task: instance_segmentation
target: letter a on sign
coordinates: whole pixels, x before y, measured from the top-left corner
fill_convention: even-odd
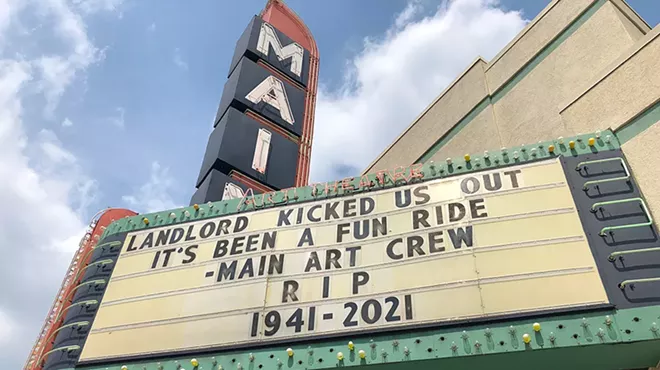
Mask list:
[[[261,27],[257,45],[257,50],[267,56],[269,55],[269,47],[271,45],[279,61],[291,58],[291,64],[290,69],[292,73],[299,77],[301,76],[304,52],[304,49],[298,44],[294,42],[284,47],[282,45],[273,27],[267,23],[263,23]]]
[[[245,98],[255,104],[257,104],[262,101],[279,110],[281,118],[288,123],[293,125],[294,120],[284,86],[283,82],[273,76],[269,76],[251,91]]]
[[[243,198],[244,194],[243,189],[238,186],[232,183],[226,183],[225,186],[223,194],[221,200],[227,200],[232,199]]]
[[[265,173],[266,169],[271,139],[272,134],[268,131],[264,129],[260,129],[258,135],[254,153],[253,160],[252,168],[257,171],[263,174]]]

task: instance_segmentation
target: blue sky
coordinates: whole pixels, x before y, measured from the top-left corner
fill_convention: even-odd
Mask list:
[[[0,0],[0,249],[16,251],[0,270],[1,280],[22,282],[0,285],[0,359],[7,368],[19,369],[38,331],[87,221],[98,210],[112,205],[144,212],[186,205],[191,196],[236,41],[251,18],[264,6],[266,0],[221,1],[105,0]],[[306,22],[316,37],[321,56],[320,91],[317,109],[315,146],[312,161],[312,179],[322,181],[357,174],[457,75],[479,54],[489,60],[549,3],[545,0],[457,0],[450,4],[440,0],[342,0],[328,1],[286,0]],[[660,3],[654,0],[628,0],[653,27],[660,21]],[[340,144],[359,134],[360,152],[348,158]]]
[[[89,176],[99,182],[100,187],[94,196],[98,207],[109,205],[137,206],[140,211],[153,210],[157,205],[128,204],[119,197],[140,190],[137,186],[148,181],[155,162],[172,176],[163,207],[185,204],[191,194],[232,55],[235,42],[251,17],[263,7],[264,0],[233,2],[225,8],[226,2],[202,1],[193,8],[187,2],[133,1],[104,0],[109,4],[117,4],[115,11],[94,13],[87,18],[87,33],[98,48],[104,48],[102,61],[94,64],[68,87],[54,113],[54,122],[44,122],[39,117],[39,108],[34,110],[34,120],[51,126],[66,148],[81,161],[81,165]],[[298,12],[315,34],[321,55],[321,84],[330,92],[340,89],[349,63],[364,50],[364,38],[381,39],[408,2],[404,0],[337,1],[330,4],[297,0],[290,0],[286,3]],[[548,2],[544,0],[527,1],[501,1],[501,8],[511,10],[522,10],[522,19],[532,19]],[[326,180],[360,171],[359,167],[345,166],[337,169],[335,176],[314,172],[316,180]],[[416,15],[418,19],[433,13],[441,1],[424,0],[419,2],[425,8]],[[73,123],[69,128],[52,125],[66,119]],[[425,106],[431,99],[420,100],[420,107]],[[407,121],[401,123],[397,130],[407,126]],[[48,35],[44,35],[43,44],[48,43]],[[39,125],[28,127],[38,131]],[[345,27],[337,27],[338,20]]]

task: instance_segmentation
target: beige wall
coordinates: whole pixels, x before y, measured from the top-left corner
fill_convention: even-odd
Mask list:
[[[625,14],[620,11],[616,13],[621,19],[621,21],[627,32],[629,37],[633,40],[635,41],[643,37],[645,33],[639,28],[627,19]],[[611,3],[614,4],[614,2]]]
[[[660,140],[660,121],[622,145],[622,149],[631,169],[651,212],[656,220],[660,217],[660,191],[658,191],[660,183],[660,169],[657,165],[660,161],[660,152],[658,149],[658,144]]]
[[[648,34],[649,26],[622,0],[554,0],[536,18],[488,64],[479,58],[423,112],[404,133],[379,156],[364,172],[412,164],[449,132],[451,137],[431,159],[436,160],[495,149],[533,143],[543,140],[589,132],[622,124],[660,97],[660,74],[652,69],[660,58],[660,44],[654,40],[659,28]],[[461,127],[455,127],[478,103],[490,95],[492,104]],[[551,43],[567,29],[573,30],[569,37],[560,37],[557,46]],[[579,18],[578,29],[569,26]]]
[[[616,6],[619,9],[621,17],[627,20],[622,20],[631,37],[636,40],[642,37],[651,30],[651,28],[648,23],[645,22],[634,9],[629,6],[625,0],[610,0],[612,4]]]
[[[423,112],[415,123],[386,150],[376,163],[371,164],[369,171],[408,165],[416,161],[419,157],[464,116],[468,114],[474,107],[488,95],[484,73],[485,62],[479,58],[436,99],[427,110]]]
[[[600,78],[590,86],[561,112],[562,120],[576,131],[581,132],[587,132],[599,128],[608,128],[617,129],[660,98],[660,74],[658,70],[660,58],[660,26],[657,26],[611,66],[601,73]]]
[[[497,124],[502,134],[503,146],[510,147],[555,138],[559,136],[569,136],[592,130],[574,129],[573,125],[563,125],[559,112],[561,105],[584,90],[597,73],[613,61],[634,43],[617,15],[618,11],[611,3],[606,2],[570,37],[561,44],[495,104],[494,108]]]
[[[491,91],[495,91],[499,88],[526,63],[563,30],[574,19],[596,0],[555,0],[550,4],[497,56],[489,64],[487,70],[487,80]]]
[[[492,106],[489,105],[478,115],[462,130],[437,152],[430,159],[434,161],[442,161],[449,157],[454,157],[461,156],[465,154],[473,154],[482,152],[484,147],[497,149],[502,146],[499,133],[494,119]]]

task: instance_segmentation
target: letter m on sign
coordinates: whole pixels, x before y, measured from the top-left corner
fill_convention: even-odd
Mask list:
[[[271,46],[279,61],[283,61],[287,59],[291,59],[290,69],[296,76],[301,77],[304,53],[304,49],[298,44],[294,42],[283,47],[278,37],[274,28],[270,24],[262,23],[257,44],[257,50],[267,56],[269,55],[269,46]]]

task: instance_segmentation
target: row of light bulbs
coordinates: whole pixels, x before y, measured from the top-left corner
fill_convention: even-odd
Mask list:
[[[595,131],[595,137],[590,137],[587,141],[588,146],[592,147],[596,144],[596,139],[600,139],[601,135],[600,131]],[[472,161],[472,158],[470,154],[465,154],[464,157],[465,162],[468,163]],[[552,144],[547,147],[549,153],[554,153],[556,147]],[[568,142],[569,149],[574,149],[576,144],[574,140]],[[604,140],[606,144],[611,142],[611,135],[606,135]],[[144,217],[142,221],[147,227],[150,223],[148,218]],[[557,141],[560,145],[564,145],[564,138],[560,136]],[[518,159],[519,155],[518,151],[513,151],[513,159]],[[507,148],[502,146],[501,151],[503,155],[507,155]],[[489,152],[485,150],[483,156],[485,159],[489,159]],[[198,211],[201,207],[197,204],[193,204],[194,211]],[[173,212],[169,214],[169,218],[176,219],[177,215]],[[530,153],[531,151],[532,156],[536,156],[536,148],[531,148]],[[447,165],[452,165],[452,159],[447,157],[446,161]],[[191,216],[190,212],[186,210],[183,215],[187,218]],[[213,202],[208,203],[209,208],[213,208]],[[434,166],[434,161],[429,161],[430,165]],[[543,148],[542,142],[539,142],[539,147]],[[475,161],[478,165],[479,160],[477,157]],[[521,151],[525,151],[524,145]]]
[[[529,344],[531,341],[531,336],[525,332],[522,337],[524,343]],[[196,369],[199,365],[198,359],[194,358],[190,360],[191,366]],[[532,327],[535,332],[540,332],[542,326],[538,323],[533,323]],[[363,350],[359,350],[358,355],[360,359],[366,359],[366,352]],[[355,347],[354,343],[350,340],[347,345],[350,352],[354,351]],[[294,357],[294,350],[291,348],[287,348],[286,351],[288,357]],[[344,358],[344,354],[341,352],[337,352],[337,359],[341,362]],[[121,370],[128,370],[128,367],[125,365],[121,367]],[[250,361],[254,361],[254,356],[250,353]],[[218,370],[222,370],[222,366],[218,366]],[[179,370],[184,370],[183,368]]]
[[[596,140],[600,138],[600,131],[597,131],[595,137],[590,137],[587,141],[588,146],[592,147],[595,146]],[[465,154],[464,157],[465,162],[468,163],[472,161],[471,154]],[[574,149],[576,144],[575,141],[572,140],[568,142],[569,149]],[[556,147],[552,144],[547,147],[549,153],[554,153]],[[564,145],[564,137],[560,137],[556,140],[560,145]],[[514,150],[513,155],[514,159],[519,159],[519,152]],[[536,148],[531,148],[530,153],[531,151],[532,156],[536,156],[537,150]],[[507,148],[502,146],[501,151],[503,155],[507,155]],[[452,158],[448,157],[446,160],[447,165],[452,165]],[[607,135],[604,141],[608,144],[611,140],[611,136]],[[489,158],[489,151],[484,151],[483,157],[487,159]],[[525,151],[524,145],[520,151]],[[541,148],[544,146],[539,142]],[[430,161],[430,164],[433,165],[433,161]],[[474,161],[479,162],[478,158]]]

